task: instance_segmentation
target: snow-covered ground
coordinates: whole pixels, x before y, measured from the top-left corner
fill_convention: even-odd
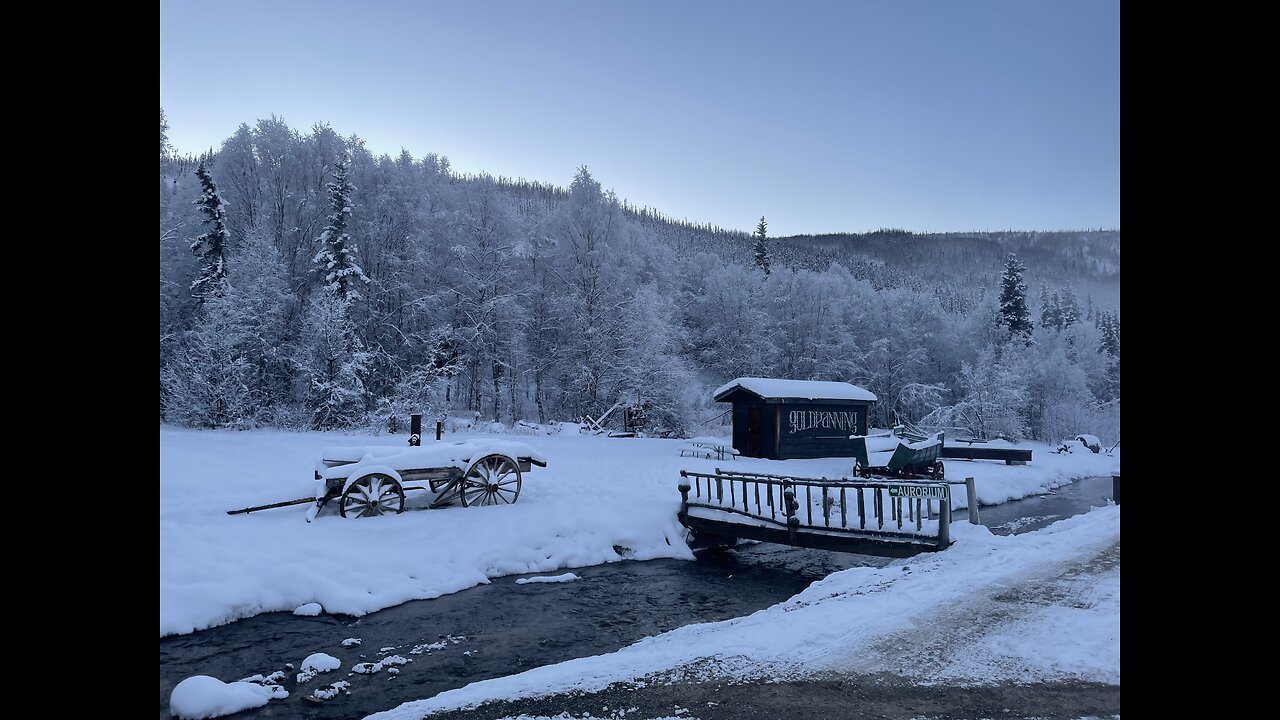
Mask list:
[[[685,441],[574,435],[519,437],[547,457],[549,465],[526,474],[518,503],[508,506],[424,510],[426,493],[411,493],[405,514],[367,519],[341,519],[330,506],[311,524],[304,523],[305,505],[234,516],[224,514],[228,510],[314,495],[313,467],[326,446],[370,444],[405,445],[405,436],[374,437],[329,433],[198,431],[160,428],[160,635],[186,633],[268,611],[294,611],[316,602],[328,613],[363,614],[413,599],[433,598],[511,574],[543,573],[627,559],[692,558],[677,520],[679,469],[710,471],[717,466],[798,476],[839,477],[849,474],[850,459],[717,461],[679,456]],[[1036,452],[1030,466],[1010,466],[988,461],[948,461],[948,478],[976,477],[980,501],[989,504],[1040,493],[1075,478],[1118,472],[1119,459],[1082,451],[1059,456],[1046,444],[1028,444]],[[450,434],[448,442],[471,437]]]
[[[594,692],[616,683],[651,678],[723,678],[762,681],[888,671],[926,682],[973,684],[1075,679],[1120,684],[1119,506],[1111,506],[1061,521],[1041,531],[1015,536],[994,536],[984,527],[956,524],[957,544],[945,552],[896,561],[882,568],[861,567],[834,573],[789,600],[743,618],[680,628],[606,655],[578,659],[477,683],[371,716],[379,720],[415,719],[436,711],[468,707],[492,700],[508,700],[577,691]]]

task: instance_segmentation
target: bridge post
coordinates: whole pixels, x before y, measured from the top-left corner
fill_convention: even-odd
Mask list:
[[[1112,475],[1113,483],[1113,500],[1118,506],[1120,503],[1120,475],[1117,474]]]
[[[688,500],[688,494],[691,489],[691,487],[687,481],[686,471],[682,470],[680,473],[682,481],[678,487],[682,498],[680,511],[678,516],[682,524],[686,524],[687,520]]]
[[[975,477],[967,477],[965,480],[966,494],[968,510],[969,522],[976,525],[980,524],[978,502],[976,491]]]
[[[946,548],[951,544],[949,532],[949,528],[951,523],[951,512],[950,493],[948,488],[948,496],[945,502],[940,503],[938,539],[938,544],[939,548]]]
[[[796,529],[800,523],[799,518],[795,516],[795,512],[798,507],[793,486],[788,488],[789,483],[784,484],[785,489],[783,494],[784,500],[784,509],[787,519],[788,534],[790,542],[794,545]]]

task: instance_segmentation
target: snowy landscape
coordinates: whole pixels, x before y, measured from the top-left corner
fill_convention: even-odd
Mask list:
[[[162,0],[159,207],[160,718],[375,718],[379,720],[730,720],[738,718],[1118,718],[1120,713],[1120,425],[1119,8],[1107,0],[796,4],[710,1],[682,6],[563,2],[313,4]]]

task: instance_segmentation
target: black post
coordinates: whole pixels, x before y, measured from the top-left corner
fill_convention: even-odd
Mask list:
[[[1112,476],[1113,480],[1113,500],[1118,506],[1120,503],[1120,474],[1116,474]]]
[[[411,415],[411,424],[409,442],[409,446],[420,446],[421,442],[421,426],[422,414],[415,413]]]
[[[686,472],[682,470],[680,473],[682,480],[678,487],[681,495],[681,507],[678,516],[682,524],[687,524],[688,496],[691,487],[688,482]]]
[[[940,504],[938,539],[938,547],[945,548],[951,544],[949,531],[949,527],[951,523],[951,505],[948,491],[948,495]]]
[[[436,421],[436,440],[438,441],[442,438],[443,425],[443,421]]]

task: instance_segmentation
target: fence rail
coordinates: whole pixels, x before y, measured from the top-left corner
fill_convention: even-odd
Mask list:
[[[886,479],[809,478],[717,469],[712,473],[681,471],[682,522],[690,526],[690,509],[702,508],[729,514],[729,518],[695,511],[696,520],[719,522],[718,529],[728,533],[736,522],[767,529],[771,523],[786,531],[791,544],[815,544],[798,542],[798,534],[836,538],[843,534],[892,542],[929,543],[943,549],[950,544],[951,494],[951,483],[935,481]],[[971,482],[966,485],[970,505],[976,507]]]

